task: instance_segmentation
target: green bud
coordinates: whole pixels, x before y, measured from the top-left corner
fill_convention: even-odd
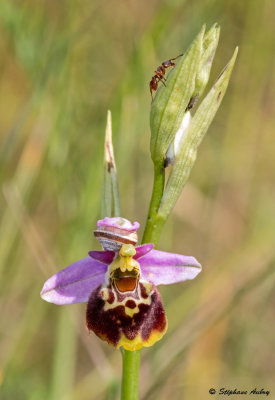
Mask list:
[[[237,47],[231,59],[222,72],[212,88],[200,105],[193,118],[190,119],[187,129],[185,129],[176,147],[174,145],[174,156],[175,158],[173,167],[168,179],[159,209],[158,214],[161,218],[166,219],[174,206],[189,176],[191,170],[195,162],[197,153],[197,149],[210,125],[220,105],[226,91],[234,64],[238,53],[238,49]]]
[[[208,82],[212,65],[219,39],[220,27],[215,23],[210,29],[204,36],[203,41],[203,45],[198,73],[196,79],[196,85],[194,93],[194,96],[201,96]]]
[[[200,64],[205,27],[204,25],[201,31],[191,45],[185,54],[180,58],[176,65],[169,74],[165,86],[160,83],[151,108],[150,122],[151,130],[151,155],[152,159],[155,164],[163,164],[167,150],[181,124],[186,108],[194,92],[197,73]]]
[[[107,117],[106,133],[105,137],[104,156],[104,169],[103,186],[101,208],[101,218],[109,217],[113,217],[120,216],[120,205],[118,189],[117,174],[114,155],[112,140],[112,130],[111,111],[108,110]]]
[[[151,128],[151,155],[155,164],[162,165],[167,152],[177,133],[181,126],[184,115],[187,109],[191,109],[199,97],[203,93],[208,81],[213,60],[218,43],[220,30],[218,25],[214,24],[206,34],[204,25],[200,32],[187,51],[177,62],[175,67],[171,70],[164,85],[159,82],[159,87],[152,104],[150,120]]]

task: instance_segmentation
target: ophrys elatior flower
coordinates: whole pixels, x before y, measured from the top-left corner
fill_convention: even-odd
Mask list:
[[[87,302],[86,320],[88,329],[94,331],[97,336],[118,348],[122,346],[127,350],[133,351],[145,346],[151,346],[163,336],[167,329],[167,321],[159,292],[156,287],[158,285],[175,283],[195,278],[201,270],[201,266],[194,257],[186,256],[155,250],[153,244],[146,244],[135,247],[137,240],[137,230],[139,226],[138,222],[131,223],[123,218],[106,218],[97,222],[97,229],[93,232],[105,250],[101,251],[90,251],[89,256],[76,262],[54,275],[45,282],[41,295],[44,300],[60,305]]]

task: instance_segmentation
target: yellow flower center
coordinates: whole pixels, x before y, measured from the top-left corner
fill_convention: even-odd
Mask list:
[[[124,244],[121,248],[117,257],[109,267],[109,271],[110,277],[113,282],[117,288],[120,292],[133,291],[135,288],[139,278],[140,274],[140,268],[139,263],[132,258],[136,253],[134,246],[130,244]]]

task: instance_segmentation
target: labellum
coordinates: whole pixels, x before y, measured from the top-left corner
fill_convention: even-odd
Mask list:
[[[88,329],[93,331],[101,338],[117,348],[122,346],[127,350],[133,351],[139,349],[144,346],[150,346],[163,337],[167,329],[167,321],[159,292],[153,284],[146,281],[142,281],[140,277],[140,267],[138,262],[132,258],[136,253],[134,246],[130,244],[123,244],[118,255],[109,267],[106,277],[106,282],[93,291],[88,301],[86,317]]]

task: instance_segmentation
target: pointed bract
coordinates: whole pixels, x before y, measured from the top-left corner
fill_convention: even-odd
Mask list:
[[[104,153],[104,164],[103,187],[102,193],[101,214],[103,216],[116,216],[120,215],[120,203],[118,187],[117,175],[112,139],[112,125],[111,112],[112,111],[108,110],[107,117],[107,121],[105,138]]]

